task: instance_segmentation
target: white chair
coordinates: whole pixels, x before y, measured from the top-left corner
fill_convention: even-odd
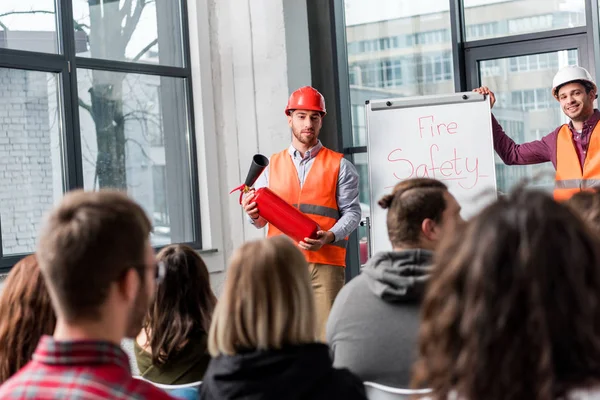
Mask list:
[[[405,400],[418,398],[419,399],[428,399],[428,394],[431,393],[431,389],[419,389],[415,390],[411,389],[396,388],[387,386],[372,382],[364,382],[365,389],[368,400]]]
[[[186,384],[173,385],[161,384],[150,381],[140,376],[135,376],[134,378],[146,381],[170,394],[175,398],[180,399],[197,399],[199,390],[202,383],[202,381],[199,381]]]

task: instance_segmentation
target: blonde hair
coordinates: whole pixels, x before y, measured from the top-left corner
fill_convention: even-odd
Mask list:
[[[229,266],[224,291],[215,310],[209,334],[209,351],[213,358],[221,354],[232,355],[243,349],[254,350],[278,349],[286,345],[316,342],[316,329],[314,300],[308,273],[307,263],[303,255],[289,239],[281,236],[247,243],[234,253]]]

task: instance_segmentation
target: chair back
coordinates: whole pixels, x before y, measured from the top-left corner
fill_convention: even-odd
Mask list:
[[[199,381],[186,384],[172,385],[162,384],[150,381],[140,376],[137,376],[134,378],[146,381],[170,394],[173,397],[182,400],[197,400],[199,396],[199,392],[202,381]]]
[[[428,399],[428,395],[432,391],[429,389],[414,389],[396,388],[387,386],[372,382],[364,382],[365,389],[368,400],[391,400]]]

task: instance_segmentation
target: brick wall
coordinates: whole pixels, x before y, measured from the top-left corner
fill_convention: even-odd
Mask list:
[[[53,168],[51,142],[51,132],[57,135],[59,122],[56,115],[56,92],[52,93],[55,81],[51,74],[12,69],[0,69],[0,218],[3,255],[29,252],[33,250],[42,215],[53,204]]]

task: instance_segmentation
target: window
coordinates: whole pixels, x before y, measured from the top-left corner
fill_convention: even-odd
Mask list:
[[[10,1],[0,4],[0,89],[2,93],[0,112],[0,163],[6,163],[0,171],[0,223],[2,258],[0,268],[11,266],[20,255],[32,252],[41,216],[68,190],[76,188],[97,189],[106,187],[124,189],[141,204],[156,227],[151,240],[155,247],[171,243],[187,243],[197,248],[201,246],[198,216],[199,198],[196,176],[194,135],[190,121],[191,72],[185,49],[182,0],[131,1],[43,0]],[[68,31],[62,18],[67,12],[73,17],[74,31]],[[39,52],[29,56],[22,50]]]
[[[585,26],[585,0],[580,0],[549,2],[536,0],[500,1],[464,0],[464,10],[466,29],[466,37],[468,41],[520,34],[543,32],[551,30]]]
[[[33,252],[43,213],[62,195],[63,185],[62,166],[61,135],[63,123],[58,75],[53,73],[0,68],[0,221],[2,254],[7,255],[23,254]]]
[[[498,76],[488,76],[481,73],[481,84],[490,87],[496,95],[498,105],[494,107],[494,114],[506,133],[518,143],[527,142],[541,138],[540,133],[547,134],[564,122],[561,109],[550,93],[550,84],[558,68],[565,66],[578,58],[578,50],[563,50],[552,52],[527,55],[478,62],[480,72],[486,71],[492,64],[500,69]],[[502,192],[507,192],[526,177],[538,179],[535,184],[549,191],[553,186],[553,167],[550,163],[522,166],[506,166],[496,155],[496,168],[498,189]],[[524,75],[524,71],[536,71],[536,73]],[[556,63],[556,67],[548,68]]]
[[[536,71],[548,69],[555,71],[559,68],[559,58],[558,54],[554,52],[555,53],[545,53],[515,57],[509,58],[510,70],[512,72]],[[574,49],[567,51],[567,65],[577,65],[577,53]]]
[[[54,0],[4,0],[0,2],[0,48],[4,48],[49,53],[59,53],[59,43],[56,22],[56,6]]]
[[[88,44],[87,49],[81,49],[77,52],[77,56],[120,61],[132,61],[183,67],[183,46],[181,26],[181,11],[179,1],[169,2],[162,0],[152,2],[144,0],[128,1],[105,0],[100,2],[84,0],[72,0],[73,6],[73,16],[75,23],[75,32],[84,31],[88,36]],[[117,21],[123,21],[118,33],[115,29]],[[94,29],[85,29],[88,25]]]

